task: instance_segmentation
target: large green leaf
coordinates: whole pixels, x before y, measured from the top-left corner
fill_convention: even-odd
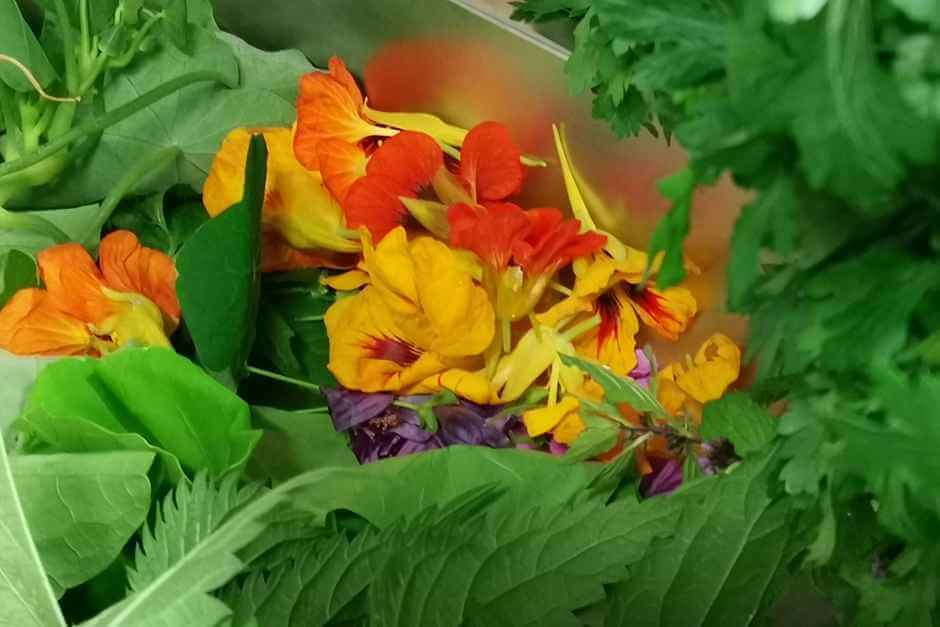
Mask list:
[[[5,253],[0,253],[0,307],[3,307],[6,303],[19,289],[38,286],[38,280],[36,264],[28,255],[15,250],[11,250]]]
[[[253,477],[283,481],[306,471],[329,467],[354,466],[358,463],[350,448],[346,435],[335,432],[329,413],[314,411],[284,411],[268,407],[253,407],[254,425],[264,429],[264,433],[249,462],[247,472]]]
[[[432,505],[441,505],[472,490],[493,485],[504,488],[515,503],[547,506],[561,504],[586,491],[591,482],[604,467],[600,464],[569,464],[554,456],[528,451],[467,446],[455,446],[419,454],[389,459],[359,467],[343,468],[326,468],[315,472],[321,477],[316,490],[299,492],[294,498],[294,505],[321,517],[335,510],[344,509],[354,512],[380,528]]]
[[[35,77],[42,86],[46,86],[56,77],[56,73],[35,36],[19,10],[16,0],[0,0],[0,53],[14,58],[24,65]],[[33,88],[22,72],[11,64],[0,62],[0,80],[18,92],[33,91]]]
[[[128,163],[138,163],[169,146],[180,150],[174,167],[162,169],[144,178],[133,190],[137,193],[161,193],[175,184],[184,184],[200,191],[212,161],[225,135],[234,128],[278,125],[287,127],[296,117],[293,101],[287,101],[286,76],[296,81],[300,65],[295,54],[268,54],[241,43],[233,47],[231,37],[220,38],[215,31],[194,25],[190,14],[190,56],[169,45],[144,55],[127,70],[115,74],[102,93],[105,108],[110,111],[145,92],[185,73],[201,70],[219,71],[232,87],[239,83],[240,67],[246,72],[243,83],[234,89],[208,84],[190,86],[148,107],[143,111],[104,131],[99,142],[89,157],[58,179],[56,186],[21,200],[33,207],[73,206],[102,200],[126,171]],[[258,59],[266,59],[263,71]]]
[[[147,474],[155,457],[151,452],[113,452],[88,454],[21,455],[11,458],[12,471],[18,490],[29,497],[23,500],[23,509],[47,576],[61,589],[73,587],[102,572],[117,556],[130,538],[142,524],[150,508],[151,489]]]
[[[777,428],[776,422],[767,411],[752,400],[746,393],[738,392],[709,403],[704,406],[701,428],[701,436],[707,439],[726,438],[733,444],[736,452],[743,457],[763,451],[773,439]]]
[[[180,479],[180,466],[192,471],[205,469],[214,475],[221,475],[244,464],[261,434],[251,429],[249,408],[242,400],[207,375],[193,363],[169,350],[158,348],[125,349],[101,359],[64,359],[46,368],[37,380],[18,424],[31,446],[62,452],[110,451],[115,450],[150,450],[158,453],[171,480]]]
[[[195,342],[200,361],[208,369],[228,381],[242,377],[254,339],[260,286],[261,215],[265,190],[267,151],[263,137],[257,135],[252,138],[247,157],[244,193],[241,201],[200,227],[182,248],[177,260],[179,275],[177,287],[184,318]]]
[[[65,627],[65,622],[44,572],[24,514],[21,499],[14,481],[2,437],[0,437],[0,501],[3,505],[0,509],[0,605],[3,609],[1,621],[11,627]]]
[[[776,463],[770,456],[742,463],[728,475],[703,479],[670,496],[651,499],[645,503],[650,508],[678,505],[682,509],[674,537],[654,542],[646,556],[630,570],[630,576],[615,587],[606,627],[631,625],[691,627],[696,626],[745,626],[753,624],[772,598],[788,563],[794,556],[794,540],[799,530],[792,522],[790,504],[768,495],[769,470]]]
[[[97,247],[100,238],[99,217],[99,204],[94,204],[47,211],[30,211],[13,214],[18,219],[24,219],[29,222],[15,228],[0,229],[0,251],[16,250],[34,256],[44,249],[66,241],[77,242],[90,249]]]

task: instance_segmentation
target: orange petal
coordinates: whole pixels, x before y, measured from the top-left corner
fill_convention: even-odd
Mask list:
[[[381,176],[394,183],[401,195],[418,196],[419,192],[430,185],[435,175],[444,163],[442,150],[433,138],[423,133],[403,131],[383,142],[373,155],[368,164],[367,169],[369,176]]]
[[[459,203],[449,208],[448,215],[452,245],[470,250],[496,270],[502,270],[507,267],[511,258],[513,247],[527,235],[531,226],[522,209],[511,203],[492,203],[483,208]]]
[[[503,199],[519,191],[522,184],[525,172],[520,160],[522,155],[520,150],[514,143],[507,128],[503,125],[495,122],[484,122],[471,129],[465,139],[461,150],[460,173],[469,182],[478,202]]]
[[[18,291],[0,311],[0,348],[17,355],[86,355],[94,353],[93,338],[85,324],[80,320],[56,309],[44,290],[31,288]]]
[[[102,291],[103,276],[87,251],[78,243],[69,243],[51,247],[41,251],[37,257],[40,277],[46,287],[49,299],[54,307],[87,323],[94,324],[104,320],[115,312],[114,304]]]
[[[379,242],[393,229],[404,224],[409,214],[399,199],[399,195],[393,183],[381,177],[367,176],[355,182],[351,187],[347,195],[344,210],[348,226],[352,228],[366,227],[375,242]]]
[[[325,183],[329,190],[338,201],[344,202],[350,188],[354,182],[366,175],[366,167],[369,160],[364,150],[358,146],[338,139],[327,139],[319,143],[317,148],[319,160],[319,167]]]
[[[343,86],[350,98],[357,106],[361,106],[364,102],[362,94],[355,79],[349,71],[343,60],[339,57],[334,55],[329,59],[328,66],[329,76]]]
[[[592,231],[581,233],[581,226],[579,220],[565,219],[559,209],[549,208],[527,210],[526,215],[531,225],[531,229],[524,241],[516,243],[513,249],[513,256],[529,276],[549,274],[579,258],[600,250],[606,242],[606,236]]]
[[[162,252],[142,246],[136,235],[129,231],[122,230],[110,233],[102,240],[99,250],[99,263],[106,283],[115,290],[141,294],[156,304],[169,319],[178,324],[181,313],[181,309],[176,290],[177,271],[171,258]]]

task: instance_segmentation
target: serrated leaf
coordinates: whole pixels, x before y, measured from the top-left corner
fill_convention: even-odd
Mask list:
[[[664,253],[662,264],[656,278],[658,288],[663,289],[676,285],[684,279],[686,273],[683,249],[684,241],[690,230],[690,218],[693,196],[698,181],[696,175],[691,169],[686,168],[658,182],[657,186],[661,194],[672,202],[672,206],[668,213],[659,221],[651,237],[648,252],[649,259],[653,261],[659,254]]]
[[[267,149],[262,135],[254,135],[251,140],[246,162],[244,194],[242,200],[200,227],[182,248],[177,259],[178,278],[177,287],[183,314],[194,340],[201,364],[227,382],[236,381],[243,376],[248,356],[254,341],[260,285],[261,213],[265,192]]]
[[[578,368],[588,375],[604,389],[606,403],[614,405],[624,403],[628,404],[639,412],[649,412],[659,417],[664,417],[668,414],[656,398],[650,391],[628,377],[620,377],[607,367],[598,363],[567,355],[560,355],[564,364]]]
[[[11,459],[12,472],[19,491],[30,496],[23,503],[23,510],[47,575],[61,590],[77,586],[105,569],[116,557],[143,522],[150,508],[151,489],[147,475],[155,456],[149,452],[113,452],[85,454],[21,455]]]
[[[603,419],[596,419],[589,422],[586,428],[571,445],[562,458],[570,463],[577,463],[591,459],[612,449],[618,442],[620,430],[612,421]]]
[[[674,536],[654,541],[645,557],[630,569],[630,576],[615,586],[606,626],[646,625],[668,627],[752,625],[764,610],[795,551],[791,545],[796,531],[789,521],[790,509],[787,503],[768,496],[768,473],[774,462],[767,456],[743,464],[726,476],[710,477],[684,487],[674,494],[649,500],[648,505],[669,503],[682,509]]]
[[[774,437],[777,425],[775,419],[771,417],[767,411],[756,403],[745,392],[736,392],[709,403],[704,406],[700,435],[706,439],[727,438],[734,446],[735,452],[742,457],[747,457],[765,450]]]
[[[3,439],[0,433],[0,501],[4,505],[0,510],[0,605],[3,609],[1,621],[5,627],[66,627],[65,621],[50,587],[28,527],[21,501],[11,470]]]

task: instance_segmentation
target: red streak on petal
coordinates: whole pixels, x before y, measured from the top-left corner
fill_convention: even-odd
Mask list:
[[[617,337],[619,332],[620,320],[620,313],[621,305],[611,290],[609,290],[600,295],[595,302],[595,313],[599,315],[601,320],[598,330],[598,355],[603,346],[609,341]]]
[[[674,323],[680,322],[676,316],[664,307],[664,299],[662,295],[656,293],[651,290],[634,287],[631,291],[631,299],[640,307],[644,310],[655,320],[662,325],[663,321]]]
[[[408,367],[417,361],[421,355],[421,351],[410,343],[396,338],[390,338],[370,336],[363,346],[370,358],[382,360],[391,361],[402,367]]]

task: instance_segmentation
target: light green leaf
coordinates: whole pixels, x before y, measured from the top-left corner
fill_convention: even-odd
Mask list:
[[[906,14],[910,19],[927,23],[936,26],[940,26],[940,4],[932,0],[892,0],[893,4]]]
[[[248,475],[261,479],[286,480],[303,472],[326,467],[357,466],[358,463],[349,446],[348,438],[335,430],[329,414],[315,411],[284,411],[268,407],[253,407],[254,425],[264,429],[264,433],[253,453],[247,468]]]
[[[3,609],[0,621],[5,627],[65,627],[66,624],[42,567],[38,553],[30,534],[19,494],[14,481],[2,436],[0,436],[0,503],[4,503],[0,510],[0,605]]]
[[[0,350],[0,372],[4,373],[0,381],[0,433],[5,433],[7,425],[21,412],[29,391],[43,368],[54,360],[53,358],[41,358],[16,356]]]
[[[63,359],[47,367],[40,376],[30,394],[26,409],[17,425],[29,442],[60,452],[79,452],[135,449],[157,452],[171,480],[178,480],[181,466],[193,471],[204,469],[217,476],[243,465],[261,434],[250,428],[249,408],[242,400],[215,381],[193,363],[170,350],[159,348],[127,348],[100,359]],[[68,395],[60,394],[63,389],[70,390]]]
[[[654,508],[672,505],[682,509],[674,537],[655,541],[646,556],[630,569],[630,575],[614,588],[607,627],[636,625],[688,627],[697,626],[746,626],[754,623],[772,598],[786,567],[796,554],[796,546],[791,544],[799,532],[790,519],[790,505],[768,495],[769,470],[775,463],[767,456],[738,465],[730,474],[711,477],[689,484],[672,495],[650,499],[644,505]]]
[[[11,459],[13,475],[19,491],[29,497],[23,501],[23,509],[47,576],[60,588],[71,588],[95,576],[111,563],[143,522],[150,508],[151,489],[147,474],[155,457],[151,452],[112,452],[90,454],[21,455]]]
[[[706,404],[703,411],[701,434],[704,439],[726,438],[733,444],[737,454],[746,457],[764,451],[775,435],[777,426],[776,420],[762,407],[752,400],[746,393],[737,392]]]
[[[20,11],[16,0],[0,0],[0,53],[14,58],[25,66],[44,88],[56,77],[56,73],[39,43]],[[8,63],[0,61],[0,80],[15,90],[21,92],[34,91],[26,77],[20,70]]]
[[[605,392],[605,401],[609,404],[615,404],[626,403],[639,412],[649,412],[660,417],[666,417],[667,413],[653,394],[648,390],[629,377],[620,377],[607,367],[602,364],[563,354],[560,359],[567,365],[579,368],[601,386]]]
[[[299,50],[263,51],[252,46],[236,36],[220,31],[217,36],[231,47],[238,61],[241,79],[241,87],[247,89],[257,89],[272,93],[280,97],[289,107],[294,107],[299,87],[299,80],[302,75],[315,69],[308,59]]]
[[[601,418],[595,418],[587,422],[587,427],[570,447],[563,457],[564,460],[573,463],[589,460],[611,449],[617,444],[620,430],[616,424],[609,420]]]
[[[177,260],[179,275],[177,287],[183,314],[194,340],[200,361],[209,370],[228,381],[238,380],[244,373],[247,358],[254,342],[260,284],[261,214],[265,190],[267,151],[263,137],[257,134],[252,138],[247,157],[244,193],[242,200],[200,227],[182,248]]]
[[[56,228],[70,241],[77,242],[90,249],[97,247],[100,238],[99,219],[99,205],[94,204],[51,211],[36,211],[16,212],[15,216],[23,216],[29,219],[38,218]],[[17,250],[35,257],[43,249],[65,242],[61,239],[54,238],[45,225],[38,225],[34,228],[25,225],[21,228],[0,229],[0,250]]]
[[[803,20],[809,20],[814,18],[825,6],[829,0],[768,0],[770,14],[775,20],[785,23],[792,23]]]

